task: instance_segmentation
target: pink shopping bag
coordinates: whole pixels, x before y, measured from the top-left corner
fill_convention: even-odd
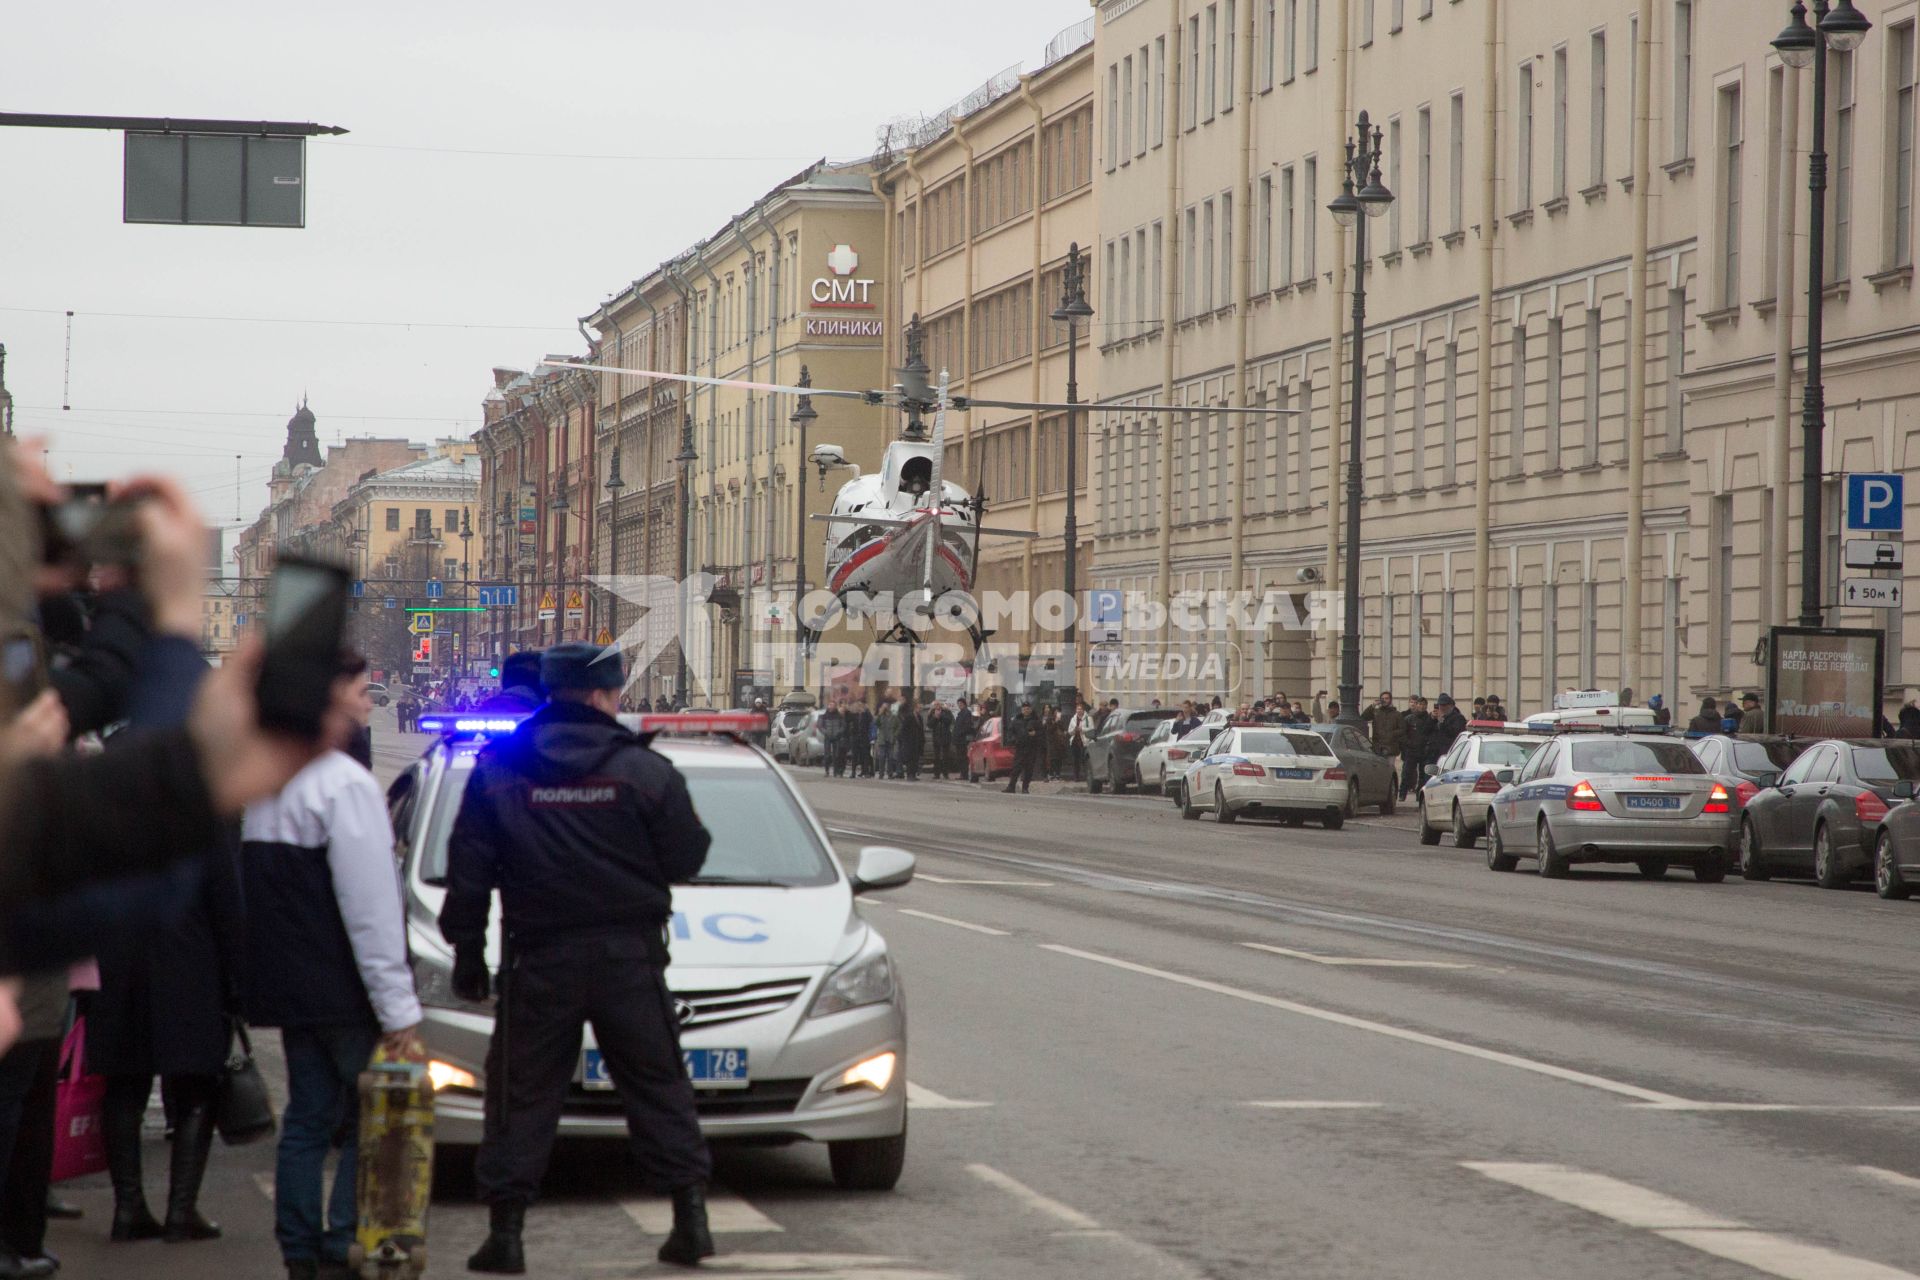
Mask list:
[[[56,1099],[56,1126],[52,1181],[60,1182],[100,1172],[107,1167],[102,1115],[106,1083],[104,1077],[85,1072],[85,1019],[79,1019],[62,1045]]]

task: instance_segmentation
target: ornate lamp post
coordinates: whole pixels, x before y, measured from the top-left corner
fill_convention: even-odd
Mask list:
[[[802,603],[807,591],[806,545],[807,525],[805,474],[808,463],[808,431],[819,416],[809,395],[800,395],[789,420],[797,430],[797,448],[793,478],[796,514],[794,625],[795,635],[793,678],[796,688],[805,687],[805,647],[802,629]],[[797,385],[808,388],[812,385],[809,366],[802,365]]]
[[[1063,529],[1064,559],[1064,589],[1073,606],[1069,616],[1069,640],[1073,666],[1073,683],[1077,691],[1079,675],[1079,601],[1077,591],[1077,484],[1078,416],[1075,410],[1068,409],[1066,426],[1067,436],[1065,466],[1066,501]],[[1078,404],[1077,355],[1079,325],[1095,314],[1085,296],[1085,261],[1080,247],[1076,242],[1071,244],[1064,271],[1062,303],[1050,313],[1052,319],[1067,325],[1067,404]]]
[[[621,447],[616,441],[610,455],[608,477],[604,486],[610,500],[609,574],[617,577],[619,572],[619,524],[620,500],[626,485],[621,472]],[[609,605],[611,625],[610,629],[615,636],[622,634],[619,613],[619,597],[615,593]]]
[[[462,565],[463,579],[460,649],[461,673],[463,677],[471,674],[469,621],[472,597],[471,561],[470,557],[472,532],[469,507],[462,507],[461,523],[458,535],[463,545]]]
[[[1822,366],[1824,283],[1825,199],[1828,160],[1825,141],[1827,49],[1844,52],[1857,48],[1872,25],[1848,0],[1813,0],[1814,25],[1808,26],[1806,5],[1794,0],[1788,26],[1771,43],[1788,67],[1813,69],[1811,148],[1809,162],[1809,193],[1807,349],[1802,416],[1802,511],[1800,625],[1814,627],[1823,625],[1822,582],[1824,391]]]
[[[682,706],[689,702],[689,672],[686,648],[687,622],[687,587],[691,534],[689,523],[690,499],[693,467],[699,461],[693,442],[693,420],[690,412],[683,417],[682,445],[673,461],[681,466],[679,513],[679,571],[680,586],[678,597],[679,658],[677,696]]]
[[[1356,138],[1347,142],[1347,168],[1340,194],[1328,206],[1337,224],[1354,230],[1355,259],[1352,313],[1352,365],[1348,463],[1345,490],[1344,608],[1340,683],[1341,723],[1360,726],[1360,553],[1365,417],[1365,281],[1367,220],[1384,214],[1394,198],[1381,181],[1381,130],[1371,126],[1366,111],[1358,115]]]

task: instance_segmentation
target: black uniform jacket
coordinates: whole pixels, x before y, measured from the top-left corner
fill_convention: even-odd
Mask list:
[[[712,839],[695,812],[684,779],[668,761],[612,718],[584,705],[555,701],[479,754],[449,843],[448,895],[439,919],[444,937],[455,947],[483,944],[492,890],[500,889],[507,934],[519,946],[594,935],[656,934],[671,914],[671,886],[698,874]]]

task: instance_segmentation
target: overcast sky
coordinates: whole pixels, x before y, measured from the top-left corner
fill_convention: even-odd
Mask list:
[[[49,435],[56,474],[86,481],[157,468],[186,477],[215,522],[257,512],[290,415],[304,392],[318,418],[322,446],[354,434],[404,435],[419,440],[474,431],[492,365],[528,367],[546,353],[583,350],[575,319],[811,161],[868,155],[882,121],[945,107],[1012,63],[1035,69],[1052,35],[1091,14],[1086,0],[848,0],[601,3],[553,8],[503,0],[340,0],[327,4],[61,2],[10,6],[0,50],[0,110],[310,121],[349,127],[346,138],[309,143],[306,230],[132,226],[121,224],[121,134],[0,128],[0,332],[21,435]],[[74,311],[68,374],[65,311]]]

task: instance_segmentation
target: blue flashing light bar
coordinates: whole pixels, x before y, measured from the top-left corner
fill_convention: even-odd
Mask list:
[[[508,734],[513,732],[526,716],[499,715],[443,714],[421,715],[417,721],[418,732],[455,736],[476,736]]]

